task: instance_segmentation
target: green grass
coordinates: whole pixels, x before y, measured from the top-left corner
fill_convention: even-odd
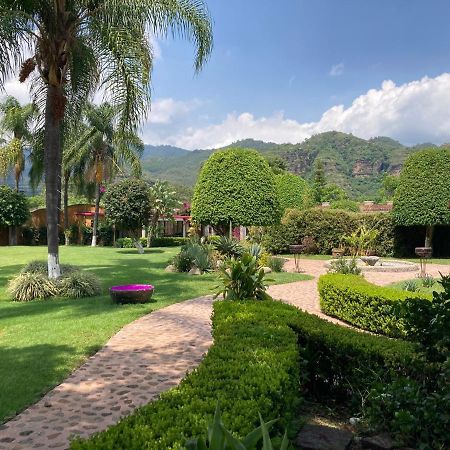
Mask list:
[[[153,310],[184,300],[211,293],[218,283],[215,273],[195,277],[185,274],[163,272],[168,260],[178,252],[178,248],[155,248],[139,256],[135,249],[126,249],[79,247],[61,247],[61,262],[77,265],[99,276],[102,282],[104,295],[85,299],[58,299],[38,300],[27,303],[10,302],[5,289],[8,279],[15,275],[25,263],[35,259],[46,259],[46,247],[1,247],[0,255],[0,423],[39,399],[47,391],[59,383],[88,357],[95,352],[124,325]],[[146,283],[155,285],[154,303],[143,305],[115,305],[109,299],[108,286],[129,283]],[[276,283],[287,283],[311,278],[305,275],[290,273],[272,273],[269,277]]]
[[[405,290],[404,287],[405,287],[405,283],[414,281],[418,287],[418,289],[414,292],[419,293],[432,294],[434,290],[439,292],[443,291],[443,288],[436,280],[432,287],[427,287],[423,286],[422,282],[420,279],[416,278],[412,278],[412,279],[405,281],[398,282],[390,284],[389,287],[400,290]]]

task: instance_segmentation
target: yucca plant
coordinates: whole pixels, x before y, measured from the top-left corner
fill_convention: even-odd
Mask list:
[[[80,271],[77,271],[61,278],[58,284],[58,293],[60,296],[73,298],[88,297],[96,296],[101,294],[101,286],[97,277],[92,274]]]
[[[247,450],[254,449],[260,440],[263,440],[262,450],[275,450],[271,440],[269,432],[272,427],[277,421],[277,419],[270,421],[266,423],[259,413],[260,422],[260,426],[252,431],[242,440],[237,439],[224,425],[221,419],[221,414],[219,404],[217,404],[213,421],[208,425],[207,440],[202,437],[191,439],[186,443],[186,450]],[[289,443],[286,432],[278,450],[287,450]]]
[[[240,259],[232,258],[220,269],[219,275],[222,282],[222,286],[218,286],[219,290],[216,294],[215,298],[222,295],[224,299],[233,300],[257,299],[262,300],[271,298],[266,292],[266,286],[265,281],[272,281],[270,280],[265,280],[265,274],[263,269],[259,267],[256,258],[252,256],[248,253],[244,253]]]
[[[229,258],[233,257],[237,257],[241,256],[244,252],[243,248],[237,240],[233,239],[223,236],[221,236],[218,240],[214,242],[214,246],[217,251],[224,256]]]

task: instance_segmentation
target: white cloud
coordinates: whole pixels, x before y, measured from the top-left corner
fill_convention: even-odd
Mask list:
[[[187,102],[174,100],[173,98],[162,98],[164,99],[159,99],[153,102],[150,113],[149,112],[148,122],[155,124],[170,124],[176,119],[189,113],[201,105],[200,101],[195,99]]]
[[[9,79],[4,85],[4,92],[0,92],[0,100],[8,95],[13,96],[17,98],[21,104],[29,103],[31,100],[29,93],[29,82],[21,83],[16,79]]]
[[[344,72],[344,68],[345,66],[343,62],[340,63],[332,66],[329,73],[330,76],[339,76],[343,74]]]
[[[317,133],[334,130],[350,133],[363,138],[384,135],[397,139],[406,144],[412,144],[429,141],[439,143],[450,141],[450,73],[445,73],[434,78],[425,77],[419,80],[397,86],[393,81],[384,81],[379,89],[372,89],[355,99],[350,106],[336,105],[326,111],[317,122],[302,123],[286,117],[283,112],[277,112],[269,117],[256,117],[250,112],[228,114],[222,122],[202,127],[172,128],[165,133],[153,128],[151,141],[144,138],[146,142],[171,144],[190,149],[203,148],[214,148],[226,145],[240,139],[251,138],[280,143],[288,142],[297,143]],[[154,127],[159,123],[165,123],[176,118],[174,111],[181,115],[191,112],[185,106],[172,99],[167,99],[153,105]]]

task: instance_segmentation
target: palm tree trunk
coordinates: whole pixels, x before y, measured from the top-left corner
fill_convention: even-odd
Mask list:
[[[65,171],[64,176],[63,198],[63,224],[64,230],[67,230],[69,226],[68,209],[68,195],[70,175],[70,171]]]
[[[45,150],[44,160],[45,170],[46,204],[47,226],[48,258],[48,275],[50,279],[54,279],[59,278],[60,274],[59,255],[59,232],[58,228],[60,212],[59,208],[61,195],[60,189],[61,181],[61,162],[62,158],[61,149],[61,124],[60,111],[64,97],[61,87],[49,84],[47,88],[47,92],[45,116],[45,138],[44,142]]]
[[[92,241],[91,246],[94,247],[97,245],[97,236],[98,222],[99,214],[100,192],[100,185],[97,181],[95,184],[96,193],[95,191],[95,207],[94,220],[92,237]]]

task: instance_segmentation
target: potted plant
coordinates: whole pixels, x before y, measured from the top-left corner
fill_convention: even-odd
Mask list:
[[[343,244],[343,241],[344,237],[341,237],[339,241],[339,246],[334,248],[332,248],[332,256],[335,258],[339,258],[345,255],[346,249]]]

